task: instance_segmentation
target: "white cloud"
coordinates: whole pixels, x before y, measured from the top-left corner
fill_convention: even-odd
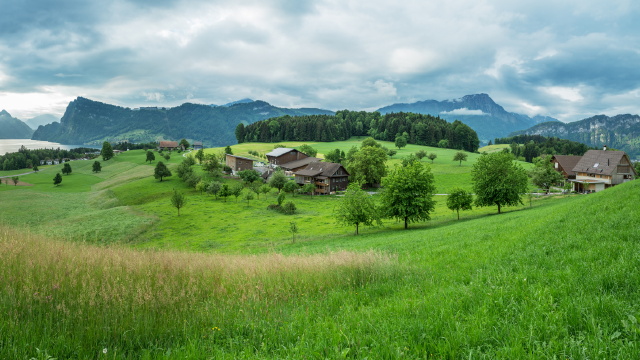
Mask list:
[[[585,99],[581,94],[579,88],[564,87],[558,86],[553,86],[551,87],[542,87],[541,89],[551,95],[556,96],[563,100],[571,102],[577,102]]]
[[[455,109],[451,111],[446,111],[440,112],[440,114],[451,115],[466,115],[473,116],[488,115],[481,110],[471,110],[467,108],[458,108],[460,109]]]

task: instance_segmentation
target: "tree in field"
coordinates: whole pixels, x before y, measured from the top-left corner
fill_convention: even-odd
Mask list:
[[[266,196],[271,190],[272,189],[270,185],[266,184],[262,184],[259,189],[260,193],[265,194],[265,199],[266,197]]]
[[[395,140],[395,145],[399,150],[407,145],[407,137],[403,134],[397,134]]]
[[[180,216],[180,208],[184,207],[186,201],[184,195],[176,190],[174,188],[174,192],[171,198],[171,204],[176,208],[178,212],[178,216]]]
[[[454,156],[453,161],[459,161],[459,166],[461,166],[461,162],[464,161],[466,161],[468,156],[465,152],[461,151],[458,151]]]
[[[92,166],[92,170],[94,173],[101,172],[101,164],[100,162],[96,160],[93,164]]]
[[[236,198],[236,202],[237,202],[239,195],[240,197],[242,193],[244,188],[243,184],[239,183],[237,183],[230,187],[229,188],[230,195],[232,195]]]
[[[159,161],[156,166],[154,170],[154,177],[162,182],[164,177],[168,177],[173,175],[172,174],[171,172],[162,161]]]
[[[437,154],[432,152],[427,155],[427,158],[431,160],[433,164],[433,161],[437,158]]]
[[[249,185],[249,190],[255,194],[258,200],[259,200],[259,196],[261,192],[260,191],[260,187],[263,185],[259,182],[254,182]]]
[[[422,160],[427,155],[425,150],[420,150],[415,153],[415,157],[419,160]]]
[[[67,162],[68,163],[64,163],[62,170],[61,170],[63,174],[68,175],[72,173],[72,169],[69,163]]]
[[[433,210],[435,206],[435,202],[432,198],[435,190],[434,179],[429,167],[416,160],[408,161],[400,166],[396,166],[387,177],[383,179],[383,190],[381,198],[381,205],[386,213],[386,217],[394,218],[404,221],[404,228],[407,229],[410,222],[416,222],[430,219],[430,214]]]
[[[352,181],[367,185],[379,184],[381,180],[386,174],[387,168],[385,163],[387,159],[387,152],[379,146],[368,146],[370,145],[362,147],[354,153],[352,155],[350,160],[347,165],[347,169],[352,176]],[[363,144],[367,141],[366,139]]]
[[[57,173],[54,178],[53,180],[54,186],[58,186],[62,181],[62,177],[60,173]]]
[[[269,184],[270,186],[278,189],[278,194],[281,191],[287,181],[287,178],[284,173],[281,169],[278,169],[272,174],[270,179],[269,180]]]
[[[222,184],[220,182],[216,181],[213,181],[208,184],[206,189],[207,193],[214,195],[217,200],[218,194],[221,189]]]
[[[244,193],[243,198],[245,201],[246,199],[248,206],[251,199],[252,201],[254,198],[254,193],[252,191],[248,191]]]
[[[39,171],[37,164],[34,164],[32,168],[32,171],[37,172]]]
[[[389,149],[388,151],[387,149],[387,154],[389,158],[390,158],[397,154],[397,150],[393,149]]]
[[[202,168],[203,170],[208,172],[210,175],[215,176],[219,176],[221,175],[222,165],[221,165],[218,157],[214,154],[207,154],[204,158],[204,163],[203,161]]]
[[[236,174],[242,179],[245,184],[251,184],[262,179],[261,175],[258,171],[251,169],[240,171]]]
[[[313,197],[316,188],[315,184],[311,183],[305,183],[300,190],[300,192],[309,194],[310,195]]]
[[[17,185],[19,182],[19,177],[17,176],[12,177],[11,179],[14,184],[14,186],[18,186]]]
[[[146,161],[144,162],[148,162],[150,163],[155,160],[155,156],[153,152],[150,150],[149,149],[146,153]]]
[[[224,152],[226,154],[233,155],[233,154],[232,150],[230,146],[226,146]]]
[[[170,158],[170,153],[165,153],[163,156],[166,161],[169,161],[171,157]]]
[[[458,221],[460,218],[459,214],[460,210],[471,210],[472,208],[473,196],[465,190],[460,188],[453,188],[447,198],[447,202],[446,203],[448,208],[453,211],[457,211]]]
[[[539,158],[536,158],[534,162],[535,166],[529,172],[529,176],[531,177],[533,184],[542,189],[548,194],[550,187],[558,183],[562,182],[564,178],[559,172],[555,170],[553,165],[550,160],[550,156],[543,156]]]
[[[189,142],[185,139],[184,138],[180,140],[179,145],[181,145],[183,149],[187,150],[190,146]]]
[[[201,165],[205,157],[204,150],[202,149],[200,149],[196,152],[195,157],[198,161]]]
[[[371,196],[361,189],[360,185],[356,183],[350,183],[348,186],[344,196],[336,207],[335,212],[336,221],[340,224],[350,226],[355,225],[355,235],[359,235],[359,224],[371,226],[375,223],[380,224],[380,212]]]
[[[226,201],[227,197],[231,195],[231,191],[229,186],[226,184],[221,184],[221,186],[218,192],[218,196],[222,197],[226,203]]]
[[[295,192],[300,189],[300,186],[293,180],[288,180],[284,185],[282,189],[286,192],[289,193],[291,193],[292,196],[295,196]]]
[[[449,141],[446,139],[442,139],[438,142],[437,146],[440,148],[448,148],[449,146]]]
[[[104,141],[103,144],[101,151],[101,157],[102,155],[104,161],[108,161],[109,159],[113,158],[114,154],[114,153],[113,149],[111,145],[108,141]]]
[[[505,205],[515,205],[522,204],[521,195],[527,191],[528,177],[526,171],[520,166],[515,163],[511,154],[504,152],[498,152],[482,155],[473,165],[472,174],[473,188],[476,195],[475,205],[480,207],[498,205],[498,213],[501,213],[501,207]]]
[[[296,222],[291,221],[293,222],[290,222],[289,231],[292,235],[292,243],[295,243],[295,234],[298,233],[299,230],[296,223]]]
[[[196,191],[200,192],[201,194],[206,191],[207,187],[207,183],[203,182],[205,181],[200,180],[196,185],[195,187]]]
[[[304,144],[299,147],[296,149],[303,153],[311,157],[315,157],[317,154],[317,150],[307,144]]]

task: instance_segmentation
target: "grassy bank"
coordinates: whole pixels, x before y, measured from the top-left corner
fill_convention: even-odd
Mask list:
[[[640,327],[636,321],[640,315],[640,246],[638,242],[640,183],[633,182],[596,194],[570,198],[560,202],[542,202],[536,207],[429,228],[298,242],[278,249],[278,254],[228,256],[131,250],[114,247],[98,248],[75,243],[52,241],[28,234],[0,231],[0,312],[5,320],[1,323],[0,358],[23,358],[37,356],[37,348],[56,358],[188,358],[479,358],[528,359],[551,358],[610,358],[632,359],[640,357]]]

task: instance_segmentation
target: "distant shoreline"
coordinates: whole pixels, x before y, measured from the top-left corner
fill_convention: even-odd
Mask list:
[[[56,149],[58,148],[68,150],[81,147],[93,148],[100,149],[100,147],[88,145],[71,145],[63,144],[52,142],[36,140],[26,139],[0,139],[0,156],[4,155],[8,153],[19,152],[20,147],[24,145],[27,149],[31,150],[38,149]]]

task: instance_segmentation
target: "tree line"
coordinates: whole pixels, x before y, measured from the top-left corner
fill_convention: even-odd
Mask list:
[[[86,148],[82,147],[69,150],[64,150],[59,148],[55,149],[38,149],[30,150],[23,146],[17,151],[19,152],[10,153],[0,156],[0,170],[5,170],[3,171],[24,169],[39,165],[41,160],[54,159],[76,159],[83,158],[98,151],[97,149],[91,148]]]
[[[535,158],[544,155],[573,155],[582,156],[587,150],[594,149],[582,143],[555,137],[546,137],[539,135],[519,135],[511,137],[499,138],[495,138],[495,144],[510,144],[511,153],[517,158],[522,158],[527,162],[533,162]]]
[[[346,140],[353,136],[370,136],[377,140],[389,141],[394,142],[397,137],[406,135],[407,143],[428,146],[436,146],[457,149],[473,152],[477,151],[479,144],[479,140],[475,131],[468,126],[457,120],[452,123],[438,117],[423,114],[405,113],[390,113],[382,116],[379,112],[371,112],[342,110],[333,115],[282,116],[260,121],[246,126],[241,123],[236,128],[235,133],[238,143],[249,142],[312,141],[330,142]]]

